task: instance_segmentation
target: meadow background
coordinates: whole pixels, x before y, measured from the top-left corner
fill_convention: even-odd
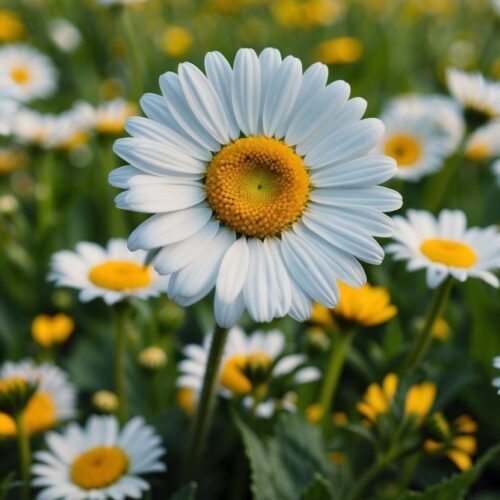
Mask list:
[[[330,80],[343,79],[350,83],[353,96],[363,96],[368,102],[367,116],[378,116],[388,99],[407,93],[448,93],[444,77],[447,66],[480,71],[491,79],[500,79],[500,14],[487,0],[267,0],[151,0],[126,6],[106,6],[92,0],[2,0],[0,7],[0,46],[18,41],[36,47],[51,58],[59,73],[57,92],[50,98],[32,103],[41,112],[61,113],[82,99],[94,105],[119,96],[136,105],[144,92],[158,92],[158,76],[166,71],[176,71],[177,63],[188,60],[201,67],[206,51],[220,50],[231,62],[238,47],[261,49],[270,46],[302,59],[304,68],[318,60],[330,65]],[[145,217],[115,209],[113,199],[119,193],[106,182],[109,172],[122,163],[111,150],[115,138],[127,135],[122,131],[116,134],[89,134],[77,147],[44,149],[20,144],[15,165],[0,171],[0,362],[30,357],[53,361],[65,370],[78,390],[78,421],[96,411],[91,399],[97,390],[113,390],[112,363],[112,311],[98,300],[82,305],[73,291],[57,289],[47,281],[50,256],[58,250],[69,249],[82,240],[105,244],[110,237],[125,237]],[[211,299],[183,310],[163,297],[150,301],[134,301],[132,322],[128,325],[127,366],[129,413],[144,415],[157,429],[167,446],[168,474],[153,479],[154,498],[165,498],[179,487],[180,462],[186,445],[190,419],[176,403],[176,366],[183,344],[200,341],[213,324]],[[499,292],[481,281],[471,279],[454,289],[444,317],[449,325],[449,336],[436,342],[428,358],[427,374],[439,386],[435,406],[453,417],[467,412],[478,422],[478,455],[500,440],[500,397],[490,383],[495,374],[491,359],[500,353]],[[360,332],[350,352],[335,405],[352,419],[360,420],[355,408],[369,382],[378,381],[394,367],[399,354],[412,336],[431,299],[423,272],[410,273],[388,256],[381,266],[365,266],[371,283],[386,286],[399,312],[389,323]],[[425,209],[437,214],[442,207],[465,210],[469,226],[497,224],[500,217],[499,186],[487,164],[451,157],[438,172],[415,183],[393,180],[386,184],[403,194],[402,214],[409,208]],[[241,466],[240,490],[231,491],[235,462],[246,460],[226,402],[222,402],[203,466],[201,498],[247,498],[249,478],[248,465]],[[65,344],[47,350],[34,341],[30,328],[36,315],[63,312],[74,318],[75,330]],[[500,459],[488,466],[467,497],[482,500],[500,498]],[[415,488],[424,488],[455,471],[450,461],[421,461],[411,484]],[[274,322],[300,350],[309,350],[307,326],[286,318]],[[151,345],[160,346],[168,356],[166,366],[151,373],[137,363],[139,352]],[[54,39],[55,20],[66,19],[77,29],[82,39],[70,49]],[[0,480],[16,468],[15,442],[0,439]],[[8,38],[1,17],[5,10],[16,16],[20,26],[13,40]],[[349,442],[348,454],[360,462],[369,445],[361,438]],[[315,398],[315,387],[308,387],[301,396],[300,414]],[[403,498],[385,489],[377,493],[379,498]],[[13,139],[0,136],[0,149],[12,146]],[[313,362],[321,367],[323,352],[312,356]],[[251,331],[254,324],[246,317],[241,324]],[[261,422],[259,431],[266,432],[271,424]],[[7,498],[16,498],[16,492],[6,489]]]

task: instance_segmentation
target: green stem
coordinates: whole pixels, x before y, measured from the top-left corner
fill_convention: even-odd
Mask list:
[[[30,473],[31,459],[29,438],[25,423],[23,412],[19,412],[15,418],[17,433],[17,440],[21,475],[22,481],[22,493],[21,498],[24,500],[29,500],[30,496]]]
[[[187,457],[186,478],[186,482],[193,480],[196,477],[206,442],[208,431],[215,402],[216,388],[218,377],[219,369],[227,337],[228,330],[217,325],[212,340],[205,372],[202,389],[191,431]]]
[[[414,347],[409,354],[405,366],[411,370],[415,369],[420,363],[425,356],[432,342],[432,333],[435,323],[441,315],[449,296],[453,283],[453,279],[450,275],[440,286],[436,292],[428,312],[426,320],[421,332],[416,340]]]
[[[332,404],[344,364],[347,351],[355,332],[352,330],[345,333],[340,332],[336,341],[332,343],[329,360],[320,394],[321,420],[327,423],[326,415],[330,413]]]
[[[117,416],[121,425],[125,424],[127,412],[126,396],[125,373],[125,360],[126,334],[126,318],[127,308],[125,303],[121,302],[115,305],[114,325],[115,329],[115,341],[113,357],[114,362],[113,366],[114,370],[114,374],[115,390],[118,400]]]
[[[130,76],[132,87],[132,94],[135,100],[142,94],[143,74],[143,60],[137,39],[137,32],[134,26],[132,19],[131,9],[125,6],[122,10],[122,17],[123,27],[128,43],[128,58],[130,62]]]
[[[357,500],[363,498],[362,495],[366,489],[371,483],[390,463],[387,458],[387,455],[384,456],[375,461],[372,465],[361,477],[354,487],[349,497],[349,500]]]

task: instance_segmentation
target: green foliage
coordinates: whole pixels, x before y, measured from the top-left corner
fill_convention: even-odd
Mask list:
[[[190,482],[190,483],[183,487],[177,492],[173,495],[171,496],[171,500],[195,500],[195,496],[197,489],[197,483],[193,482]]]
[[[331,487],[328,481],[321,475],[317,474],[314,480],[304,492],[300,498],[300,500],[328,500],[333,498],[333,495]]]
[[[500,453],[500,443],[491,448],[477,461],[473,467],[466,471],[459,474],[455,474],[439,483],[428,488],[422,492],[409,492],[400,500],[460,500],[464,498],[469,488],[477,479],[485,467],[497,457]]]

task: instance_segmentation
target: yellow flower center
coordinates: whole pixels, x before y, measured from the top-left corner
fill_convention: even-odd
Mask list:
[[[264,137],[250,137],[239,139],[225,147],[215,155],[207,170],[206,181],[206,190],[208,202],[219,219],[237,232],[247,236],[263,238],[277,235],[300,217],[308,201],[309,189],[309,177],[303,161],[290,147],[276,139]]]
[[[421,157],[421,148],[419,143],[413,136],[406,134],[395,134],[386,142],[384,150],[385,154],[393,158],[397,163],[399,167],[407,167],[412,165]]]
[[[468,147],[465,154],[467,158],[473,161],[480,161],[486,159],[490,156],[491,152],[490,148],[486,144],[482,144],[478,143],[478,144]]]
[[[235,355],[228,358],[223,367],[220,376],[220,384],[224,387],[234,392],[244,394],[250,393],[256,384],[264,382],[269,369],[273,361],[271,357],[267,354],[262,352],[255,352],[247,355]]]
[[[36,392],[30,399],[24,412],[24,416],[25,424],[29,434],[33,434],[44,431],[53,427],[57,421],[56,408],[51,395],[45,392]],[[16,435],[16,425],[13,419],[5,413],[0,413],[0,436],[7,436],[11,437]]]
[[[477,261],[477,256],[473,249],[469,246],[459,242],[443,239],[430,239],[424,241],[420,247],[420,251],[428,258],[432,261],[443,264],[447,266],[462,268],[471,268]]]
[[[86,490],[103,488],[112,484],[119,480],[128,471],[128,457],[122,449],[115,447],[95,447],[77,457],[73,463],[71,469],[71,478],[74,483]]]
[[[14,391],[21,391],[25,390],[27,386],[27,380],[21,377],[10,377],[8,378],[0,380],[0,395],[4,395],[7,396]]]
[[[95,266],[89,270],[88,278],[91,282],[98,287],[116,291],[134,290],[144,288],[151,284],[152,280],[151,268],[148,266],[142,266],[134,262],[126,261],[109,261]]]
[[[14,68],[10,71],[10,75],[11,77],[17,84],[21,85],[25,85],[30,82],[31,76],[31,75],[27,67],[21,66],[19,66]]]
[[[123,132],[125,124],[126,118],[127,117],[123,117],[123,119],[112,119],[108,118],[97,121],[94,127],[97,133],[104,134],[117,135]]]

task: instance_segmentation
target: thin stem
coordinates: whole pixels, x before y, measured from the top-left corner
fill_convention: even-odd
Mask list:
[[[354,487],[349,497],[349,500],[357,500],[363,498],[362,495],[366,489],[371,483],[390,463],[387,459],[386,454],[384,456],[375,461],[372,465],[361,477]]]
[[[320,395],[321,419],[324,423],[329,421],[325,418],[327,414],[331,412],[331,408],[344,364],[347,351],[355,332],[353,330],[345,333],[341,332],[337,334],[337,341],[332,343],[329,361],[326,370],[326,372]]]
[[[227,337],[228,330],[217,325],[212,340],[205,372],[202,389],[191,431],[187,457],[186,478],[186,482],[193,480],[196,477],[205,446],[215,401],[216,389],[218,377],[219,369]]]
[[[125,422],[127,413],[125,374],[125,367],[124,362],[126,342],[126,319],[127,307],[125,303],[118,303],[115,307],[114,323],[115,333],[113,360],[115,390],[118,400],[117,416],[119,421],[122,426]]]
[[[435,294],[427,315],[425,323],[421,332],[416,340],[414,347],[409,354],[405,365],[408,369],[413,370],[419,365],[426,354],[432,342],[432,333],[435,323],[441,315],[446,304],[453,284],[453,279],[450,275],[440,286],[437,290]]]
[[[15,418],[17,433],[17,440],[21,475],[22,481],[22,493],[21,498],[24,500],[28,500],[30,497],[30,474],[31,458],[29,438],[25,423],[23,412],[19,412]]]
[[[132,88],[132,94],[134,98],[138,98],[142,92],[142,87],[143,65],[137,37],[137,31],[134,26],[130,9],[125,6],[122,10],[122,19],[123,27],[128,44],[128,54],[130,76]]]

